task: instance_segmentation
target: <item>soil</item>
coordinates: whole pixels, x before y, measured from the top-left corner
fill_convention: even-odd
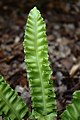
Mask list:
[[[13,89],[17,90],[28,105],[31,106],[31,102],[29,102],[30,97],[29,92],[28,82],[26,74],[25,66],[24,62],[23,41],[24,31],[27,18],[27,16],[31,8],[35,5],[39,8],[44,19],[46,23],[47,27],[48,48],[49,54],[49,58],[52,70],[52,74],[51,78],[54,82],[57,101],[57,108],[58,116],[57,120],[59,120],[59,116],[65,108],[67,104],[71,102],[73,92],[80,89],[80,2],[69,2],[67,1],[63,2],[59,0],[59,1],[54,2],[51,0],[50,1],[46,0],[47,1],[42,2],[42,0],[38,2],[30,0],[20,0],[22,1],[16,0],[7,0],[7,3],[5,0],[1,0],[3,1],[0,1],[0,72],[4,77],[5,79],[10,85]]]

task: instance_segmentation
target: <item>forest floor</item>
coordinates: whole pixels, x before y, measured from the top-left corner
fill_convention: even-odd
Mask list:
[[[61,2],[58,4],[54,3],[50,2],[45,4],[46,5],[40,9],[41,13],[47,25],[47,31],[49,54],[49,58],[51,65],[52,71],[53,71],[51,79],[54,81],[55,85],[55,89],[57,101],[57,106],[58,116],[60,115],[65,108],[67,104],[71,103],[72,94],[74,91],[80,89],[80,2],[74,4]],[[22,97],[30,107],[29,99],[30,99],[28,83],[26,75],[26,73],[24,61],[23,42],[23,38],[26,21],[28,13],[34,4],[33,2],[28,2],[30,3],[25,4],[25,0],[24,0],[20,2],[15,1],[13,2],[5,2],[5,0],[1,1],[0,2],[0,72],[4,77],[6,81],[10,84],[13,89],[15,89],[19,92],[20,92]]]

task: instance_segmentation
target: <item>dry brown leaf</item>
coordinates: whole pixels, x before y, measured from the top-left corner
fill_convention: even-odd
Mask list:
[[[69,73],[71,75],[69,76],[74,76],[77,71],[80,67],[80,63],[77,64],[72,66],[72,67]]]

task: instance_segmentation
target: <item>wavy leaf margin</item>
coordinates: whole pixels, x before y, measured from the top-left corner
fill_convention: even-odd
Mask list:
[[[45,23],[42,18],[40,13],[35,6],[30,12],[28,16],[28,18],[26,26],[24,38],[24,42],[23,47],[24,45],[25,61],[26,67],[28,79],[29,79],[30,93],[31,93],[32,105],[33,110],[32,113],[34,114],[35,118],[39,119],[42,118],[46,120],[52,120],[56,115],[56,107],[55,94],[53,89],[53,85],[52,81],[50,81],[51,74],[51,70],[49,66],[48,55],[48,47],[46,33],[46,28]]]

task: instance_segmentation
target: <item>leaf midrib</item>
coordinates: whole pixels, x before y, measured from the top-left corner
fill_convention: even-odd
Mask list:
[[[46,104],[45,97],[44,88],[44,84],[42,74],[42,72],[40,68],[40,62],[39,61],[40,57],[38,55],[38,51],[37,40],[38,42],[37,33],[38,35],[37,29],[38,25],[37,27],[37,21],[35,17],[35,22],[36,24],[34,26],[35,33],[34,31],[35,40],[34,45],[36,53],[36,61],[39,73],[41,83],[42,93],[42,97],[43,101],[44,111],[46,111]]]
[[[2,91],[1,93],[0,91],[0,95],[2,99],[8,106],[18,119],[19,120],[20,120],[20,118],[18,112],[15,112],[15,110],[12,104],[8,102],[7,101],[4,96]],[[12,114],[12,113],[11,112],[11,114]]]

